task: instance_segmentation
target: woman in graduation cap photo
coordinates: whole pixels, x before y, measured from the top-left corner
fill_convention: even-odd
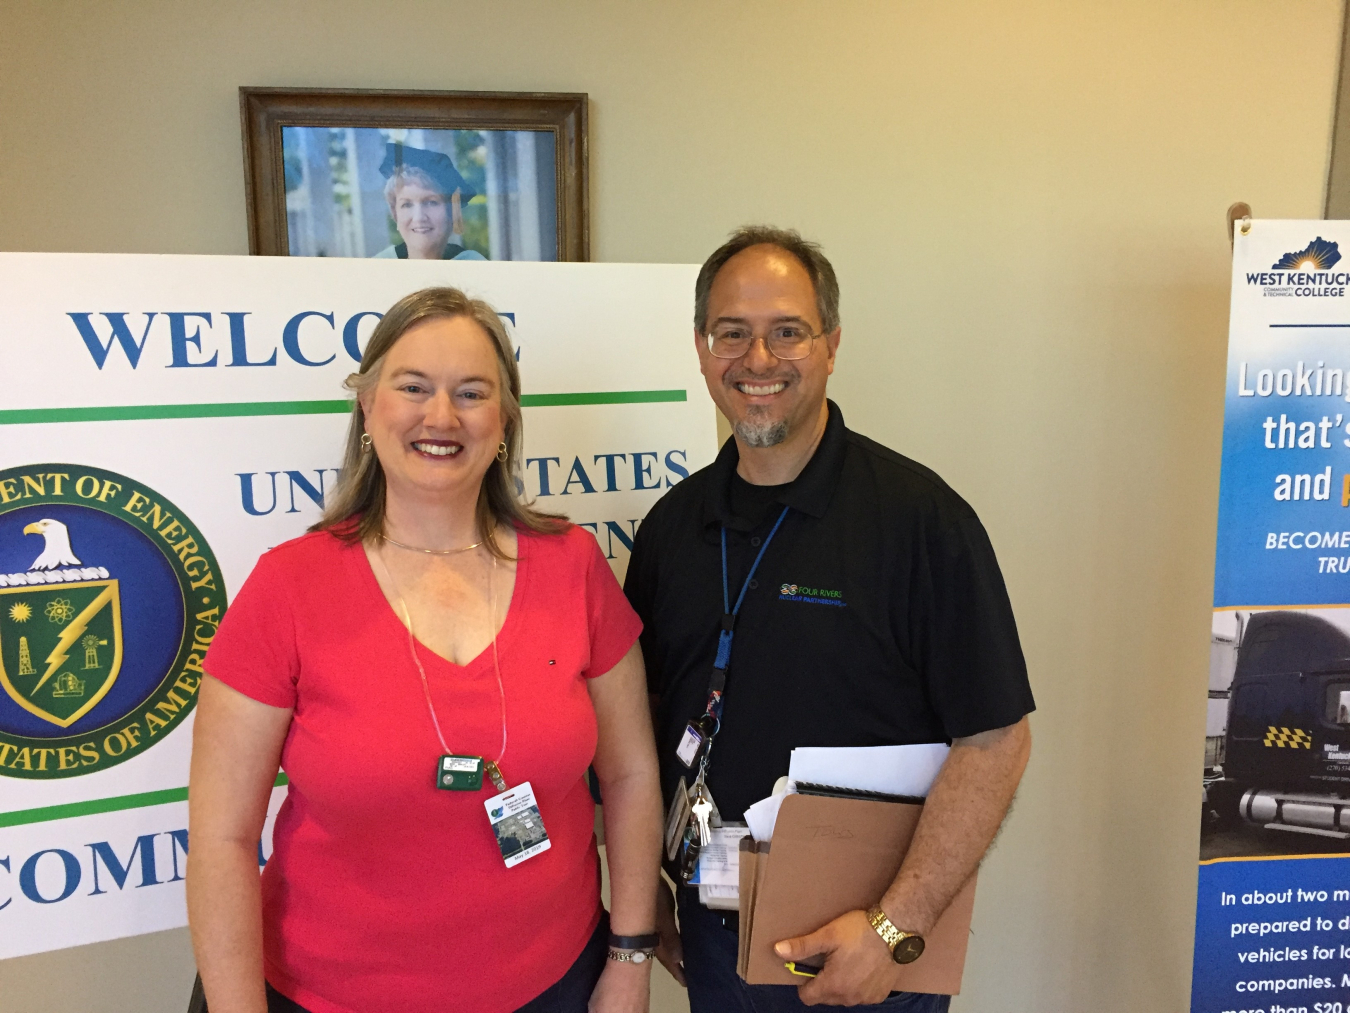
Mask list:
[[[463,228],[462,205],[477,195],[445,153],[389,142],[379,171],[386,179],[385,194],[393,221],[402,240],[373,255],[379,259],[484,260],[481,254],[462,245]]]

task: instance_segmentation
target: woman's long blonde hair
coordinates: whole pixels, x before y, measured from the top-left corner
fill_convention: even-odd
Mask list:
[[[382,535],[385,515],[386,479],[376,453],[361,446],[366,424],[360,398],[378,384],[383,357],[410,328],[427,319],[465,317],[479,325],[492,340],[501,376],[499,392],[508,460],[493,459],[483,478],[476,506],[476,521],[487,549],[496,557],[509,560],[496,538],[497,525],[508,525],[542,533],[558,533],[569,524],[563,516],[539,512],[522,502],[515,466],[520,458],[523,436],[520,377],[510,340],[498,314],[489,304],[450,287],[433,287],[414,292],[395,303],[376,326],[363,354],[359,370],[349,375],[343,385],[356,395],[347,436],[342,471],[320,521],[310,531],[328,530],[348,542],[369,542]]]

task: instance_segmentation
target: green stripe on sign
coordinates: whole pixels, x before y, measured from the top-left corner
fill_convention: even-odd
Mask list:
[[[0,410],[0,425],[137,420],[326,414],[346,414],[352,409],[347,399],[332,400],[112,406]],[[523,407],[568,406],[672,402],[687,401],[686,390],[647,390],[523,395],[521,401]]]
[[[16,409],[0,411],[0,424],[84,422],[161,419],[346,413],[350,411],[350,402],[343,400],[196,404],[110,406],[42,409]]]
[[[565,406],[667,402],[685,402],[687,398],[687,391],[680,389],[675,390],[622,391],[614,392],[582,392],[578,393],[521,395],[521,403],[523,407]]]
[[[0,828],[15,826],[186,801],[188,797],[188,788],[183,787],[9,812],[0,814]],[[283,786],[289,784],[287,775],[282,771],[277,777],[274,786]]]

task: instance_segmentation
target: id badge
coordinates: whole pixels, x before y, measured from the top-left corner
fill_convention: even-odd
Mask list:
[[[747,825],[738,823],[724,825],[713,830],[709,844],[700,850],[695,873],[689,884],[707,887],[739,888],[739,841],[749,833]]]
[[[676,789],[667,813],[664,840],[667,860],[673,862],[680,845],[684,830],[688,826],[691,810],[691,801],[685,778],[681,777]]]
[[[511,868],[549,849],[551,845],[530,783],[526,782],[486,800],[484,805],[506,867]]]
[[[481,757],[474,756],[442,755],[438,761],[436,776],[436,787],[442,790],[465,791],[477,791],[481,789],[483,777],[483,761]]]
[[[703,736],[693,723],[689,723],[681,740],[676,750],[677,757],[686,768],[692,768],[703,743]]]

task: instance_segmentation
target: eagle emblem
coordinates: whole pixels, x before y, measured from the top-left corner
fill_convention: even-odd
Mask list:
[[[8,575],[5,586],[0,588],[0,684],[11,699],[26,711],[57,727],[68,728],[96,706],[113,686],[122,665],[123,649],[119,583],[105,567],[87,566],[73,551],[70,528],[59,520],[44,517],[22,528],[23,536],[41,535],[43,547],[25,573]]]

